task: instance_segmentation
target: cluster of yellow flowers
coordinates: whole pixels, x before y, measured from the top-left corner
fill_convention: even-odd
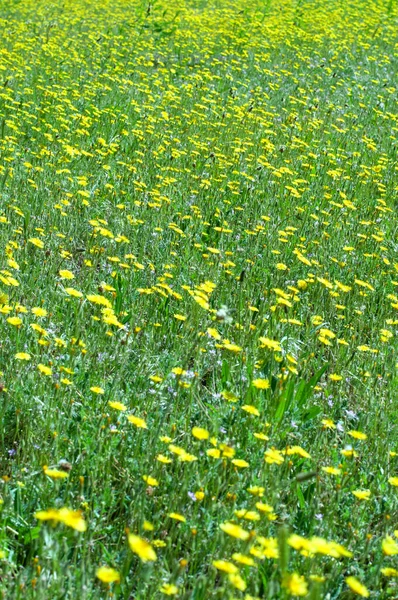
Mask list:
[[[1,42],[0,131],[0,369],[0,595],[41,599],[66,597],[209,598],[245,599],[297,597],[398,597],[398,441],[396,421],[398,294],[396,157],[398,118],[395,104],[398,9],[393,1],[263,0],[158,0],[145,5],[139,0],[21,1],[0,9]]]

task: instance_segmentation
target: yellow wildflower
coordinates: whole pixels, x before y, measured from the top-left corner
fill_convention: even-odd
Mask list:
[[[370,596],[368,589],[356,578],[352,576],[345,578],[345,580],[349,588],[356,594],[362,597],[366,598]]]
[[[102,566],[97,569],[96,573],[96,577],[101,581],[105,583],[110,583],[119,582],[120,580],[120,574],[114,569],[110,567],[106,566]]]
[[[151,562],[157,560],[157,556],[154,550],[149,542],[138,536],[133,534],[128,534],[128,541],[131,551],[138,555],[142,562]]]

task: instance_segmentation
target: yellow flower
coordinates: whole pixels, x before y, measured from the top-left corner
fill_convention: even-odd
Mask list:
[[[265,503],[261,502],[257,502],[255,506],[261,512],[268,514],[269,521],[270,520],[275,520],[276,518],[273,507]]]
[[[102,566],[97,569],[96,573],[96,577],[101,581],[105,583],[109,583],[118,582],[120,581],[120,574],[114,569],[110,567],[106,566]]]
[[[334,467],[328,466],[326,467],[322,467],[322,471],[323,471],[328,474],[335,475],[340,475],[342,470]]]
[[[40,307],[33,307],[31,311],[34,315],[40,317],[44,317],[48,315],[47,310],[44,309]]]
[[[211,448],[213,449],[208,449],[206,452],[207,455],[211,457],[216,459],[220,458],[221,454],[220,450],[216,448]]]
[[[246,555],[239,553],[235,553],[232,555],[232,559],[237,562],[246,566],[253,566],[255,565],[255,561],[250,557]]]
[[[9,296],[3,292],[0,292],[0,306],[2,306],[8,303],[9,301]]]
[[[173,512],[168,514],[169,518],[171,518],[178,521],[182,522],[186,522],[186,518],[182,515],[178,513]]]
[[[258,439],[262,440],[263,441],[268,441],[269,439],[269,437],[265,434],[261,432],[256,432],[252,435]]]
[[[245,468],[249,466],[249,463],[246,461],[242,459],[234,459],[230,462],[236,466],[240,468]]]
[[[177,446],[173,444],[170,444],[168,447],[169,451],[179,456],[186,454],[186,452],[184,448]]]
[[[216,560],[212,562],[212,565],[218,570],[220,570],[227,573],[236,573],[238,572],[238,568],[232,563],[228,561],[222,560]]]
[[[235,353],[238,353],[242,351],[243,349],[243,348],[235,344],[229,342],[225,342],[222,347],[225,349]]]
[[[78,531],[83,532],[87,529],[87,525],[80,511],[76,511],[70,510],[66,508],[61,508],[59,512],[62,522],[72,528]]]
[[[336,425],[334,423],[331,419],[327,418],[322,420],[322,423],[325,429],[336,429]]]
[[[284,585],[289,593],[294,596],[303,596],[307,595],[308,591],[308,586],[306,581],[304,577],[297,574],[298,573],[293,573],[287,577],[284,581]]]
[[[46,330],[39,325],[35,323],[31,323],[30,326],[33,330],[37,332],[41,335],[44,336],[48,336],[48,334]]]
[[[137,417],[133,415],[129,415],[127,418],[129,422],[130,422],[136,426],[138,428],[142,428],[147,429],[147,425],[144,419]]]
[[[360,596],[365,598],[369,597],[369,592],[367,588],[356,578],[352,576],[345,578],[345,580],[349,588],[356,594]]]
[[[80,532],[86,531],[87,525],[80,511],[74,511],[65,507],[64,508],[58,509],[51,508],[43,511],[39,511],[34,514],[35,518],[39,520],[49,520],[63,523],[68,526]]]
[[[285,454],[290,455],[298,455],[304,458],[311,458],[311,455],[300,446],[290,446],[292,447],[288,447],[285,451]]]
[[[393,486],[398,486],[398,477],[391,477],[388,479],[388,483]]]
[[[106,298],[103,296],[96,294],[93,295],[87,295],[87,300],[88,300],[92,303],[104,306],[108,308],[112,308],[111,302]]]
[[[370,490],[356,490],[351,492],[356,497],[361,500],[369,500],[371,494]]]
[[[340,381],[344,378],[340,375],[336,374],[330,374],[329,377],[330,380],[333,381],[338,382],[336,381]]]
[[[245,405],[241,407],[244,411],[255,416],[260,416],[260,413],[257,408],[251,405]]]
[[[238,518],[243,518],[247,520],[255,521],[259,521],[260,519],[260,515],[258,512],[251,510],[242,509],[238,510],[235,510],[234,513]]]
[[[128,534],[128,541],[131,551],[138,555],[142,562],[149,562],[157,560],[157,556],[154,550],[149,542],[138,536],[133,534]]]
[[[44,247],[44,243],[38,238],[30,238],[28,241],[34,245],[39,248],[43,248]]]
[[[252,381],[252,385],[258,389],[268,389],[270,388],[270,384],[268,379],[265,379],[259,378]]]
[[[398,543],[390,536],[385,536],[387,537],[382,540],[382,549],[384,554],[388,556],[398,555]]]
[[[237,589],[241,591],[245,591],[247,586],[245,581],[243,579],[238,573],[233,573],[235,574],[229,574],[228,577],[231,584]]]
[[[143,479],[148,485],[153,487],[157,487],[159,484],[158,480],[152,477],[147,475],[143,475]]]
[[[281,346],[279,342],[265,337],[260,337],[259,340],[261,344],[261,348],[268,348],[266,349],[277,351],[275,352],[281,351]]]
[[[52,369],[49,367],[39,363],[37,367],[40,372],[46,376],[51,376],[52,374]]]
[[[192,430],[192,435],[196,438],[200,440],[204,440],[208,439],[210,435],[208,431],[205,429],[197,427],[194,427]]]
[[[178,592],[178,588],[177,586],[173,584],[165,583],[159,589],[162,593],[169,596],[176,595]]]
[[[20,352],[15,354],[15,358],[19,360],[24,360],[26,361],[30,360],[31,356],[31,355],[25,352]]]
[[[220,395],[226,400],[230,402],[236,402],[238,401],[238,397],[230,391],[226,390],[223,390]]]
[[[67,270],[61,270],[60,269],[59,274],[62,279],[70,279],[68,280],[74,279],[74,275],[71,271]]]
[[[249,488],[247,488],[247,491],[252,495],[261,497],[264,495],[265,489],[264,487],[260,486],[252,486]]]
[[[67,288],[65,288],[65,292],[69,295],[74,297],[79,298],[83,297],[83,293],[73,288],[69,287]]]
[[[310,540],[296,534],[292,534],[288,539],[288,544],[305,556],[310,556],[316,554],[322,554],[336,558],[347,557],[352,557],[352,553],[341,545],[335,542],[326,540],[322,538],[313,536]]]
[[[171,372],[178,376],[181,376],[186,374],[186,371],[180,367],[174,367]]]
[[[68,477],[68,473],[67,472],[56,469],[48,469],[47,467],[43,467],[44,473],[48,476],[54,479],[63,479]]]
[[[162,454],[158,454],[156,458],[158,461],[164,464],[168,464],[172,463],[172,461],[171,459],[167,457]]]
[[[250,533],[239,526],[229,522],[227,522],[220,525],[220,529],[229,535],[233,537],[244,541],[248,539],[250,534]]]
[[[117,401],[109,401],[108,404],[110,407],[116,410],[121,411],[126,411],[127,409],[127,407],[123,404]]]
[[[214,328],[208,328],[207,331],[208,335],[214,339],[219,340],[221,339],[221,336],[218,331]]]
[[[21,326],[23,322],[21,318],[19,317],[11,317],[7,318],[7,320],[8,323],[14,326],[19,327]]]
[[[233,447],[226,445],[228,444],[221,443],[219,447],[222,452],[222,456],[224,457],[231,458],[235,455],[235,451]]]
[[[282,453],[278,450],[274,448],[272,448],[266,450],[264,460],[269,464],[274,464],[274,463],[278,464],[278,465],[283,463],[284,459]]]
[[[393,568],[385,567],[387,568],[382,568],[381,571],[382,574],[387,577],[398,577],[398,570],[397,570]]]
[[[351,457],[358,457],[358,453],[350,447],[346,447],[348,448],[341,449],[340,451],[342,455],[348,458]]]
[[[100,395],[104,394],[104,389],[102,387],[96,386],[92,386],[91,388],[90,386],[90,391],[96,394]]]
[[[365,433],[358,431],[352,430],[346,433],[349,433],[347,434],[354,438],[360,440],[365,440],[367,439],[367,435]]]

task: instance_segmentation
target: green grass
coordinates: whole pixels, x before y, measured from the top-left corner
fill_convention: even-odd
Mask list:
[[[186,0],[179,2],[21,0],[0,5],[0,269],[0,524],[0,590],[4,599],[159,599],[170,595],[183,600],[278,598],[301,596],[348,600],[356,595],[381,599],[398,597],[398,413],[397,345],[398,305],[397,138],[398,14],[395,2],[336,1]],[[66,508],[82,512],[66,516],[43,520],[39,511]],[[226,522],[243,527],[242,539],[234,538],[219,527]],[[101,581],[100,566],[115,568],[113,584]],[[137,555],[131,533],[149,542]],[[142,557],[153,548],[158,560],[145,562]],[[128,421],[131,415],[144,420],[145,428]]]

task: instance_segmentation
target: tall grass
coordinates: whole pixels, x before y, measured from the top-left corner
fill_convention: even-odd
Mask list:
[[[0,217],[2,260],[0,275],[0,522],[0,591],[8,599],[157,599],[169,595],[184,600],[278,598],[398,597],[398,484],[397,327],[398,323],[397,194],[397,11],[395,2],[221,0],[173,2],[21,0],[0,6]]]

